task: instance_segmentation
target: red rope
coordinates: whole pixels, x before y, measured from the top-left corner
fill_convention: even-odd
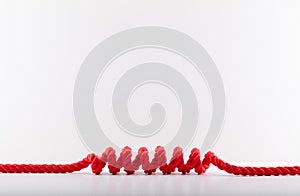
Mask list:
[[[153,174],[158,168],[164,174],[171,174],[176,169],[183,174],[189,173],[192,169],[199,174],[205,173],[211,164],[228,173],[237,175],[252,176],[259,175],[257,176],[284,175],[300,175],[300,166],[288,167],[242,167],[229,164],[220,159],[211,152],[206,153],[204,158],[201,162],[200,155],[200,149],[194,148],[191,152],[188,161],[184,163],[182,148],[178,147],[174,149],[172,158],[168,164],[167,163],[166,153],[164,147],[158,146],[155,150],[154,158],[150,161],[148,151],[145,147],[140,148],[136,156],[132,161],[132,150],[128,147],[124,147],[118,158],[114,149],[110,147],[105,150],[100,157],[94,154],[90,154],[85,158],[78,162],[70,164],[0,164],[0,172],[3,173],[69,173],[82,170],[90,165],[94,174],[100,174],[107,163],[108,164],[109,172],[116,175],[122,167],[127,174],[132,174],[141,167],[146,174]]]

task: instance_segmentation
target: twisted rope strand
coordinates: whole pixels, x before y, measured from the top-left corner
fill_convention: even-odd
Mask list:
[[[107,163],[110,174],[115,174],[119,173],[122,167],[127,174],[132,174],[140,168],[142,168],[146,174],[150,174],[154,173],[159,169],[164,174],[172,174],[176,169],[183,174],[187,174],[192,170],[199,174],[205,173],[210,166],[212,164],[230,174],[248,176],[257,176],[300,175],[300,166],[288,167],[242,167],[229,164],[220,159],[211,152],[206,153],[204,158],[201,162],[200,155],[200,150],[196,148],[193,148],[186,163],[184,161],[182,148],[178,147],[174,148],[173,154],[169,163],[167,163],[166,150],[161,146],[156,146],[155,153],[153,158],[150,162],[148,149],[144,147],[139,149],[137,154],[133,160],[132,157],[132,149],[126,146],[122,150],[119,157],[117,158],[115,150],[110,147],[105,150],[100,157],[94,154],[90,154],[82,160],[75,163],[67,164],[0,164],[0,173],[70,173],[81,170],[90,166],[94,174],[99,175]]]

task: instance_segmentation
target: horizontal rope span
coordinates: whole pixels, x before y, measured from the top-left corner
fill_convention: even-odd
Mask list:
[[[141,167],[147,175],[154,173],[159,169],[164,174],[172,174],[176,169],[183,174],[187,174],[192,170],[199,174],[205,173],[208,168],[212,164],[230,174],[247,176],[294,175],[300,175],[300,166],[286,167],[242,167],[229,164],[220,159],[212,152],[206,153],[204,158],[201,162],[200,155],[200,150],[196,148],[193,148],[186,163],[184,161],[182,148],[178,147],[174,148],[173,154],[171,160],[167,164],[166,150],[161,146],[157,146],[152,160],[150,162],[148,150],[144,147],[140,148],[134,159],[132,159],[132,150],[128,147],[124,147],[121,152],[119,157],[116,156],[116,151],[110,147],[105,150],[100,157],[94,154],[90,154],[82,160],[75,163],[67,164],[0,164],[0,172],[3,173],[70,173],[84,169],[91,165],[92,172],[97,175],[101,173],[104,167],[108,164],[109,172],[112,174],[117,174],[123,167],[126,174],[133,174]]]

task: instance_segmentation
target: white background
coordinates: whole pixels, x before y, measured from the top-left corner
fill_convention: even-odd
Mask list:
[[[208,52],[215,62],[222,76],[226,93],[226,119],[222,133],[213,151],[224,160],[240,162],[249,161],[295,162],[300,164],[299,142],[300,132],[300,91],[300,1],[294,1],[173,1],[29,1],[0,1],[0,156],[0,162],[66,162],[80,159],[88,153],[78,136],[72,110],[73,89],[76,76],[83,60],[92,49],[104,39],[117,32],[138,26],[153,25],[168,27],[184,32],[198,41]]]

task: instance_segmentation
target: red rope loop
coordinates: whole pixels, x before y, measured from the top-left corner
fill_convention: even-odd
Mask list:
[[[133,160],[132,155],[132,149],[126,146],[122,150],[118,158],[116,155],[116,151],[110,147],[105,150],[100,157],[94,154],[90,154],[82,160],[75,163],[67,164],[0,164],[0,172],[3,173],[69,173],[81,170],[90,166],[94,174],[99,175],[107,164],[111,174],[118,174],[122,167],[127,174],[132,174],[140,168],[142,168],[146,174],[150,174],[154,173],[159,169],[164,174],[172,174],[176,169],[183,174],[187,174],[192,170],[199,174],[205,173],[208,168],[212,164],[230,174],[247,176],[294,175],[300,175],[300,166],[288,167],[242,167],[229,164],[220,159],[211,152],[206,153],[204,158],[201,162],[200,154],[200,150],[196,148],[193,148],[186,163],[184,161],[184,156],[182,148],[178,147],[174,148],[173,154],[168,164],[167,162],[166,151],[161,145],[156,147],[153,159],[150,161],[148,149],[144,147],[139,149],[137,154]]]

